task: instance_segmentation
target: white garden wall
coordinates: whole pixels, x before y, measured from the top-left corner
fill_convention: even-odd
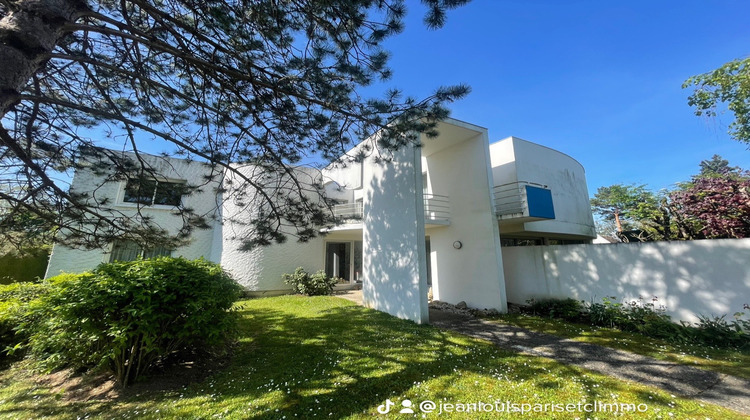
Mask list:
[[[698,315],[730,315],[742,310],[744,304],[750,303],[750,239],[723,239],[680,242],[633,243],[518,247],[503,247],[502,252],[508,302],[523,304],[529,299],[544,297],[574,298],[600,302],[602,297],[615,296],[621,301],[637,300],[641,296],[648,302],[656,295],[659,304],[664,305],[673,319],[695,322]]]

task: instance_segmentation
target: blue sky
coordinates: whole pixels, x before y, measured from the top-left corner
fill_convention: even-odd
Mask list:
[[[615,2],[592,0],[476,0],[450,13],[445,27],[436,31],[427,30],[421,22],[425,9],[417,1],[410,2],[405,31],[388,41],[394,75],[385,85],[400,88],[412,96],[424,97],[441,85],[468,83],[473,93],[451,106],[453,117],[488,128],[491,142],[513,135],[557,149],[576,158],[585,166],[591,196],[598,187],[619,183],[647,184],[656,191],[697,174],[699,162],[719,153],[733,165],[750,169],[750,149],[728,137],[725,127],[732,121],[729,115],[712,120],[696,117],[686,101],[690,91],[680,87],[686,78],[718,67],[725,62],[750,55],[750,2],[743,0],[671,0]]]

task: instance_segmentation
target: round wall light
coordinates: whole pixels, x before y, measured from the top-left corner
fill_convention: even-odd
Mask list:
[[[454,242],[453,243],[453,247],[456,249],[461,249],[463,245],[461,241],[456,241]]]

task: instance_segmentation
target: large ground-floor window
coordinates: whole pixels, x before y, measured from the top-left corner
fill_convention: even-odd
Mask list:
[[[337,277],[349,282],[358,282],[362,281],[362,241],[332,241],[326,243],[325,270],[326,274],[330,277]]]
[[[512,237],[501,237],[500,239],[502,247],[517,246],[528,246],[551,245],[571,245],[588,243],[588,241],[577,239],[568,239],[549,237],[520,237],[516,238]]]
[[[150,248],[144,248],[140,246],[134,241],[116,240],[113,244],[112,251],[110,255],[110,262],[121,261],[133,261],[140,257],[145,258],[150,258],[160,256],[171,256],[171,250],[165,247],[161,246]]]

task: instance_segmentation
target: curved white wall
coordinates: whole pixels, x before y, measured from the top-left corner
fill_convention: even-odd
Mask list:
[[[594,239],[596,235],[584,170],[581,164],[571,157],[556,150],[514,137],[511,137],[490,145],[490,154],[492,170],[495,185],[519,181],[525,181],[546,185],[551,190],[556,219],[515,224],[503,224],[500,229],[501,235],[526,233],[542,235],[551,234],[560,237],[567,237],[585,239]]]
[[[246,290],[251,292],[278,293],[287,292],[292,289],[282,281],[282,274],[291,273],[299,266],[312,273],[324,268],[324,243],[322,238],[316,238],[306,243],[298,243],[295,237],[289,235],[285,243],[256,248],[249,251],[242,249],[242,241],[250,232],[250,227],[247,223],[256,215],[261,205],[260,199],[254,201],[252,196],[244,196],[237,193],[235,186],[241,182],[232,182],[239,177],[233,174],[226,174],[226,191],[222,208],[223,213],[221,264]],[[298,179],[303,182],[311,182],[319,178],[320,174],[315,170],[307,168],[296,168]],[[245,176],[252,178],[260,175],[255,174],[256,167],[246,166],[239,169]]]

